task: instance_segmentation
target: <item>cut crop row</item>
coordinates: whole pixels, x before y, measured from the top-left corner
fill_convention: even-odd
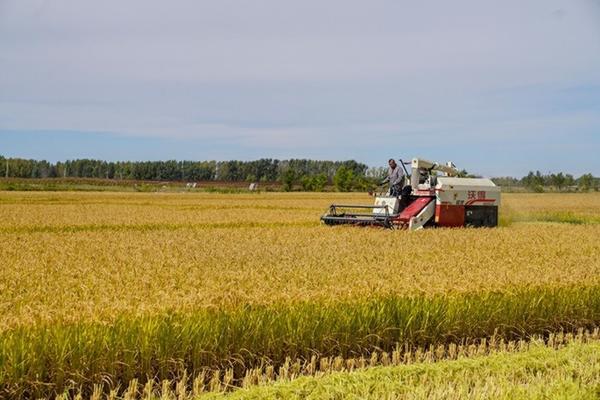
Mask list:
[[[232,379],[241,379],[247,370],[267,364],[278,367],[290,359],[309,359],[313,356],[351,358],[377,351],[389,352],[398,346],[413,348],[474,341],[493,336],[511,340],[563,330],[571,331],[577,328],[593,328],[600,325],[600,286],[523,288],[510,291],[404,297],[377,297],[349,302],[324,304],[307,302],[286,305],[250,306],[224,311],[203,309],[195,312],[172,313],[135,318],[121,317],[109,324],[89,322],[41,325],[11,329],[0,334],[0,383],[5,395],[45,395],[62,392],[67,387],[88,387],[97,381],[128,382],[133,379],[178,379],[185,373],[191,376],[207,369],[232,370]]]

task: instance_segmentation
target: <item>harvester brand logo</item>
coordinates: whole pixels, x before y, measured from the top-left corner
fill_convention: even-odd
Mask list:
[[[467,199],[470,200],[481,199],[485,199],[486,197],[486,192],[484,191],[468,191],[467,194]]]

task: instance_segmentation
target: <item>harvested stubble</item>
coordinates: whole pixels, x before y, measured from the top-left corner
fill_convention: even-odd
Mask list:
[[[231,369],[236,380],[247,370],[267,361],[279,368],[287,357],[310,359],[311,355],[348,357],[378,349],[390,350],[397,342],[413,345],[444,344],[497,334],[516,338],[563,328],[592,327],[600,323],[600,225],[519,225],[493,230],[433,230],[413,233],[322,227],[314,220],[335,195],[296,194],[239,195],[192,195],[36,194],[0,194],[0,239],[0,261],[0,381],[5,394],[48,394],[72,385],[88,388],[105,378],[118,385],[137,377],[141,383],[149,376],[168,380],[210,368]],[[513,210],[522,197],[509,197]],[[597,196],[584,199],[594,205]]]
[[[122,397],[113,389],[107,397],[101,384],[95,385],[90,398],[96,400],[103,398],[144,399],[219,399],[223,397],[240,398],[313,398],[317,399],[346,397],[359,398],[455,398],[459,399],[472,398],[547,398],[553,394],[588,399],[600,382],[600,333],[597,329],[591,332],[579,330],[576,334],[552,333],[544,337],[533,336],[527,341],[522,340],[505,342],[503,338],[494,336],[469,345],[453,345],[414,349],[398,348],[390,352],[372,352],[368,358],[363,357],[344,359],[340,357],[318,359],[315,355],[309,360],[286,360],[278,370],[269,365],[247,371],[241,382],[235,383],[232,369],[210,371],[204,370],[192,378],[185,373],[177,380],[149,381],[142,383],[133,378],[121,391]],[[72,390],[56,397],[61,400],[82,397],[82,393]]]
[[[576,340],[556,350],[539,342],[524,345],[517,343],[517,351],[501,351],[481,352],[479,348],[468,349],[467,353],[472,357],[446,360],[434,363],[426,357],[435,358],[431,352],[425,353],[424,361],[406,365],[399,365],[391,362],[387,365],[361,370],[347,369],[313,377],[302,377],[292,381],[283,380],[239,390],[231,393],[209,394],[202,397],[208,399],[337,399],[342,398],[365,399],[411,399],[444,400],[461,399],[496,400],[568,398],[586,400],[600,397],[600,342],[582,342]]]

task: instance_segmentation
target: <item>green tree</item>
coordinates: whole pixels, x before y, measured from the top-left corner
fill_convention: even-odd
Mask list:
[[[528,175],[521,179],[522,184],[526,187],[536,192],[543,192],[544,190],[545,179],[539,171],[534,172],[530,171]]]
[[[565,186],[570,187],[575,185],[575,180],[572,174],[565,174]]]
[[[589,191],[593,186],[594,182],[594,178],[592,174],[588,173],[581,176],[578,180],[578,186],[581,191]]]
[[[300,181],[302,186],[303,191],[314,191],[314,178],[308,175],[303,175]]]
[[[283,190],[287,192],[287,191],[291,191],[296,180],[296,175],[295,171],[291,168],[288,168],[283,174],[282,180],[283,186]]]
[[[323,191],[328,181],[327,175],[324,173],[320,173],[312,178],[313,182],[312,183],[313,187],[313,191],[315,191],[319,192]]]
[[[561,173],[555,174],[551,174],[549,178],[551,185],[555,186],[560,192],[565,185],[566,179],[562,172]]]
[[[352,170],[344,166],[340,166],[337,170],[333,179],[334,185],[337,191],[343,192],[350,191],[353,185],[355,176]]]

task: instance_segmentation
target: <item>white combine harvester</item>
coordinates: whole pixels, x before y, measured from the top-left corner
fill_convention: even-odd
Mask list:
[[[322,222],[328,225],[350,224],[362,226],[378,226],[414,230],[429,226],[452,227],[494,227],[498,225],[498,209],[500,205],[500,189],[490,179],[478,178],[459,178],[457,169],[451,162],[441,164],[417,158],[413,158],[411,165],[412,173],[408,174],[401,159],[398,165],[405,169],[405,185],[401,196],[393,196],[381,194],[376,196],[374,205],[350,205],[332,204],[326,214],[321,217]]]

